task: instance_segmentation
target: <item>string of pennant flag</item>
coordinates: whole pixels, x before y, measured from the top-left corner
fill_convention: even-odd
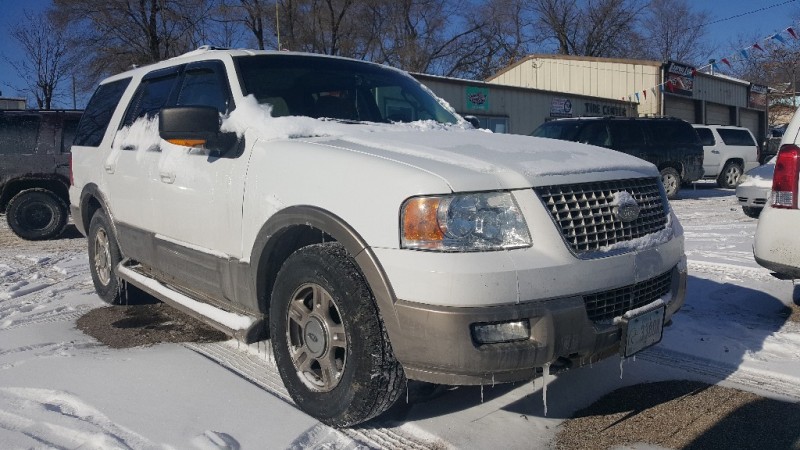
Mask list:
[[[800,39],[800,29],[790,26],[761,40],[726,57],[716,60],[712,60],[706,65],[696,68],[674,64],[690,71],[693,78],[698,71],[702,71],[709,68],[719,71],[721,63],[733,69],[733,63],[750,59],[754,51],[765,51],[759,42],[771,43],[776,41],[782,44],[787,44],[787,37],[791,37],[795,41]],[[663,92],[667,91],[674,92],[684,89],[676,78],[669,78],[658,85],[645,90],[639,91],[627,96],[627,101],[639,103],[642,97],[647,100],[648,91],[654,96],[659,92]],[[626,97],[620,98],[625,101]]]

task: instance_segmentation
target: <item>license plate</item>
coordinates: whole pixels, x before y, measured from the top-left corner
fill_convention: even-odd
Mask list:
[[[625,357],[629,357],[642,350],[659,342],[662,338],[663,332],[664,312],[665,308],[662,306],[656,309],[648,311],[626,319],[623,317],[622,336],[622,347],[621,352]]]

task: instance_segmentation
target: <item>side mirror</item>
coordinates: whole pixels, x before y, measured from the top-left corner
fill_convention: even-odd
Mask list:
[[[203,146],[219,137],[220,131],[219,111],[215,107],[201,106],[188,106],[184,107],[164,108],[159,113],[159,133],[161,138],[173,144],[190,147]]]
[[[482,127],[478,118],[470,115],[471,116],[464,116],[464,119],[469,123],[476,129],[480,129]]]

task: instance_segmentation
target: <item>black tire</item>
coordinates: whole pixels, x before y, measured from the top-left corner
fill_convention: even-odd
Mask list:
[[[102,210],[97,210],[90,221],[88,236],[88,251],[91,275],[97,293],[101,299],[107,303],[115,305],[122,304],[122,295],[121,282],[116,273],[116,268],[122,258],[114,232],[107,217]]]
[[[7,207],[7,219],[9,226],[19,237],[29,240],[44,240],[54,238],[61,234],[67,225],[68,217],[68,211],[67,206],[63,200],[51,191],[39,188],[34,188],[21,191],[12,198]]]
[[[717,183],[719,187],[729,189],[735,188],[738,184],[743,172],[742,166],[736,162],[731,161],[727,162],[718,176]]]
[[[661,170],[661,179],[665,189],[668,199],[674,199],[676,198],[682,184],[682,180],[680,175],[677,170],[671,167],[668,167]]]
[[[754,218],[758,218],[763,208],[757,207],[751,207],[743,206],[742,208],[744,213],[749,217]]]
[[[372,293],[354,261],[339,243],[324,243],[302,248],[289,257],[278,273],[270,305],[270,326],[271,340],[277,366],[287,390],[300,409],[324,423],[336,427],[346,427],[361,423],[381,414],[393,405],[405,387],[405,376],[401,366],[394,357],[390,343]]]

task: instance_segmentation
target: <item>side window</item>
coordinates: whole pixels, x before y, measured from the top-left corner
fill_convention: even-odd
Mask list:
[[[41,118],[37,116],[7,116],[0,118],[0,154],[33,154],[36,148],[37,140]]]
[[[229,109],[230,92],[224,70],[224,66],[220,63],[211,62],[193,66],[189,65],[185,71],[176,102],[176,106],[213,106],[221,113],[226,113]]]
[[[166,74],[159,76],[161,72],[151,75],[146,76],[143,80],[135,93],[126,113],[122,126],[129,126],[139,118],[147,116],[149,118],[156,116],[160,110],[169,100],[170,95],[178,80],[178,74],[177,69],[171,69]]]
[[[756,146],[756,144],[748,131],[740,129],[724,129],[720,128],[718,132],[721,138],[726,145],[745,146]]]
[[[75,138],[78,126],[79,120],[78,118],[66,118],[63,124],[61,143],[61,152],[66,153],[70,152],[70,148]]]
[[[612,148],[617,149],[628,149],[643,148],[645,144],[645,139],[643,131],[638,123],[634,121],[614,121],[609,124],[611,132]]]
[[[74,145],[96,147],[100,145],[104,136],[113,114],[125,90],[132,79],[127,78],[99,86],[90,100],[80,120],[74,139]]]
[[[575,140],[578,142],[598,146],[609,148],[611,147],[611,139],[605,123],[601,122],[591,122],[586,124],[578,134]]]
[[[715,139],[711,130],[707,128],[695,128],[697,133],[703,146],[712,146],[716,144]]]

